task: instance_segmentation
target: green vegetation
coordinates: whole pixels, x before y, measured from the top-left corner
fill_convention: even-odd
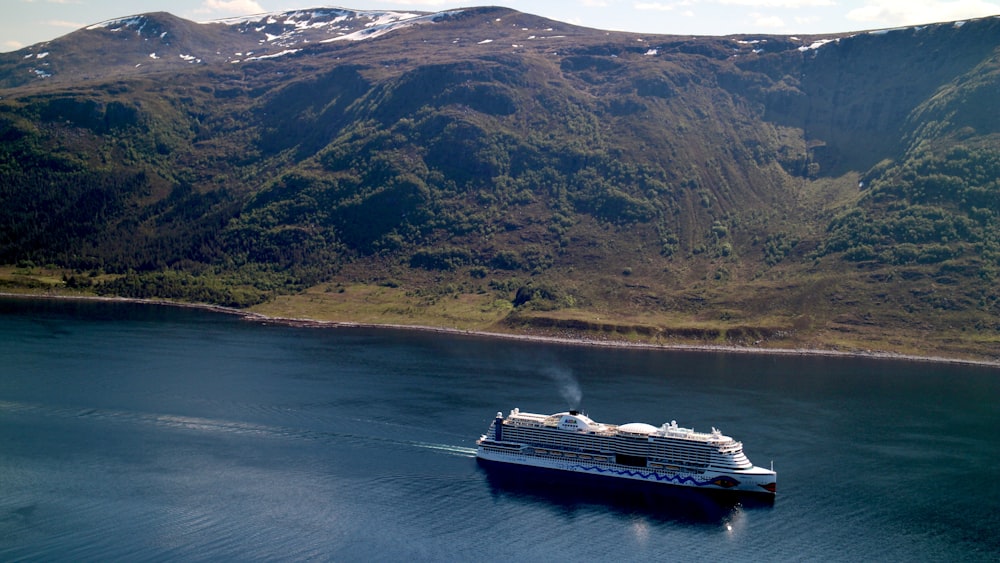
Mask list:
[[[964,145],[954,145],[939,153],[926,149],[920,150],[899,165],[889,167],[872,179],[863,200],[854,208],[837,217],[829,226],[829,235],[824,243],[823,254],[843,252],[846,259],[854,261],[871,260],[887,264],[933,264],[952,259],[973,258],[985,266],[984,274],[992,278],[1000,264],[1000,225],[996,212],[1000,207],[1000,152],[994,146],[972,149]]]
[[[992,56],[1000,23],[988,20],[932,28],[919,37],[905,31],[847,38],[815,51],[798,51],[788,39],[770,38],[761,51],[728,38],[649,38],[638,49],[635,36],[582,30],[513,51],[455,45],[451,37],[494,25],[497,14],[527,27],[541,25],[535,18],[500,9],[484,11],[365,43],[315,46],[306,55],[238,65],[206,64],[125,79],[116,74],[68,85],[42,82],[4,90],[0,105],[0,263],[18,265],[0,273],[5,289],[205,302],[297,317],[581,335],[633,341],[870,349],[995,359],[1000,332],[1000,306],[992,289],[1000,269],[1000,125],[991,111],[1000,73]]]

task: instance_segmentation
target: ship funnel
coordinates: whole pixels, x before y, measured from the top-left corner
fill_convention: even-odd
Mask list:
[[[503,437],[503,416],[502,412],[498,412],[494,421],[494,441],[502,441]]]

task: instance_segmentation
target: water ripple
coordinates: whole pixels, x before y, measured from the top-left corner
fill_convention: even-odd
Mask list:
[[[63,407],[0,400],[0,413],[25,414],[40,416],[116,422],[146,424],[158,427],[198,432],[314,440],[326,442],[345,440],[357,443],[377,443],[418,448],[448,455],[469,458],[475,457],[476,449],[471,447],[442,443],[433,443],[351,432],[338,432],[330,430],[288,427],[222,419],[95,408]],[[354,425],[370,429],[376,421],[353,418]]]

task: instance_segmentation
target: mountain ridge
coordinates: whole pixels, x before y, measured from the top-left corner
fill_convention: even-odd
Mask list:
[[[61,43],[71,42],[78,53],[72,62],[109,55],[99,46],[110,41],[118,46],[129,45],[123,52],[132,58],[126,66],[135,69],[156,64],[158,70],[203,62],[239,62],[279,56],[315,43],[373,38],[388,32],[419,24],[490,11],[501,17],[518,12],[510,9],[495,7],[465,8],[432,13],[385,10],[357,10],[330,7],[265,13],[200,22],[185,20],[166,12],[153,12],[115,18],[89,25],[63,36],[0,55],[0,60],[9,65],[20,58],[30,62],[26,65],[19,65],[17,70],[28,70],[22,77],[6,77],[3,87],[26,85],[28,78],[60,78],[57,73],[50,72],[51,60],[43,62],[46,57],[55,56],[51,48],[59,49]],[[626,32],[609,32],[576,26],[527,14],[518,14],[522,17],[531,17],[538,28],[553,31],[554,26],[563,32],[574,29],[611,34],[621,36],[702,39],[734,39],[746,45],[762,45],[768,42],[802,50],[814,49],[842,37],[874,32],[833,33],[817,35],[779,36],[760,34],[739,34],[725,37],[645,34]],[[70,73],[69,79],[78,80],[80,76]],[[909,29],[879,30],[880,33]]]
[[[138,297],[167,297],[234,305],[294,316],[563,333],[649,341],[694,341],[782,347],[863,348],[990,357],[1000,331],[998,303],[991,289],[1000,261],[997,147],[998,17],[886,31],[808,37],[745,35],[726,37],[661,36],[590,30],[502,8],[484,7],[429,14],[335,11],[261,15],[222,24],[196,24],[163,14],[115,19],[0,59],[0,203],[0,262],[66,267],[69,288]],[[95,63],[77,68],[62,58],[69,52]],[[216,59],[196,57],[192,45],[216,51]],[[51,76],[40,79],[37,65],[47,62]],[[326,40],[366,33],[368,40]],[[96,57],[117,49],[120,59]]]

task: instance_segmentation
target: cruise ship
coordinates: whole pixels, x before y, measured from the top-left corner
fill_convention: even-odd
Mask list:
[[[713,428],[710,433],[679,427],[675,421],[658,427],[643,423],[616,425],[599,423],[575,410],[549,415],[521,412],[516,407],[505,417],[499,411],[486,433],[477,442],[477,457],[483,461],[510,464],[646,482],[692,487],[708,490],[727,490],[775,495],[776,489],[776,471],[754,466],[744,453],[741,443]]]

